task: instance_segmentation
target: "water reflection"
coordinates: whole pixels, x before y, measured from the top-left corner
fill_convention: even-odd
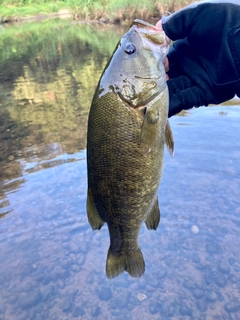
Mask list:
[[[176,148],[175,158],[166,155],[165,167],[159,197],[162,219],[157,232],[149,231],[143,225],[139,238],[146,264],[145,275],[139,279],[132,279],[126,273],[110,281],[106,277],[104,268],[109,241],[106,225],[101,232],[93,232],[87,222],[85,206],[86,196],[86,165],[85,160],[86,124],[90,101],[100,74],[122,31],[117,29],[102,31],[100,26],[96,27],[53,21],[44,23],[8,27],[1,35],[0,44],[4,50],[0,58],[0,79],[1,83],[0,100],[0,266],[1,299],[0,304],[0,319],[22,320],[31,319],[141,319],[238,319],[240,307],[239,299],[240,291],[240,203],[239,199],[240,181],[240,141],[240,105],[197,109],[171,119]]]
[[[97,81],[110,54],[113,50],[122,31],[120,27],[117,31],[107,30],[103,33],[101,25],[92,26],[76,24],[56,20],[54,21],[8,26],[2,32],[0,43],[1,50],[0,65],[0,80],[1,84],[0,101],[0,165],[1,169],[0,176],[1,181],[18,178],[22,175],[22,162],[36,162],[45,159],[49,159],[62,154],[72,154],[86,148],[86,125],[89,106]]]

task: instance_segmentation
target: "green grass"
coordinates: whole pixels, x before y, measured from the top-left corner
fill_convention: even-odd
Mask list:
[[[146,19],[150,17],[160,17],[167,11],[173,12],[186,5],[193,2],[193,0],[177,0],[179,1],[171,0],[123,0],[57,0],[59,1],[49,0],[0,0],[0,17],[4,20],[14,19],[43,14],[55,13],[62,9],[69,9],[75,19],[85,20],[104,19],[108,19],[112,22],[119,22],[133,19],[137,17],[139,18]]]
[[[5,20],[9,18],[17,18],[17,17],[21,18],[35,15],[55,13],[62,9],[68,9],[72,11],[79,7],[79,1],[75,0],[61,1],[53,1],[27,0],[18,1],[0,0],[0,17]]]
[[[31,6],[29,5],[18,7],[13,6],[1,8],[1,16],[4,17],[12,17],[16,16],[20,17],[24,17],[32,15],[43,14],[53,13],[58,12],[59,8],[60,10],[62,8],[60,6],[55,4],[56,3],[51,3],[43,5],[39,5]]]

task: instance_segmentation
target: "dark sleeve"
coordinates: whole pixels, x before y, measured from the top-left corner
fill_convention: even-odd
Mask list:
[[[167,17],[162,17],[162,23],[163,29],[167,35],[172,40],[176,40],[183,39],[187,46],[191,47],[192,52],[197,55],[211,80],[214,85],[224,85],[239,82],[240,76],[240,0],[214,1],[209,2],[197,2]],[[192,70],[185,70],[187,74]],[[181,58],[181,47],[179,52]],[[184,45],[180,46],[185,50]]]

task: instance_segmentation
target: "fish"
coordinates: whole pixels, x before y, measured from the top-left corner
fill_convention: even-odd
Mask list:
[[[165,144],[172,156],[174,152],[174,144],[172,132],[168,120],[169,98],[164,66],[164,62],[169,48],[165,41],[164,33],[151,24],[137,19],[132,24],[128,31],[121,39],[101,76],[96,89],[89,112],[87,135],[87,170],[88,180],[87,203],[87,214],[89,223],[93,230],[99,230],[106,223],[109,231],[110,241],[106,264],[106,274],[109,279],[116,277],[126,270],[131,277],[141,277],[145,271],[145,262],[138,241],[138,237],[141,226],[144,221],[148,229],[156,230],[160,221],[160,212],[158,200],[158,190],[163,169],[164,153]]]

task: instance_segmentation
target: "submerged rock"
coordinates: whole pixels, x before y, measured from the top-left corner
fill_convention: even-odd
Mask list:
[[[19,303],[20,305],[23,309],[28,308],[30,308],[37,305],[42,299],[42,295],[40,291],[41,290],[34,290],[36,291],[31,291],[27,293],[20,295],[19,299]]]
[[[192,293],[193,293],[193,296],[197,299],[199,299],[203,297],[205,293],[205,291],[204,290],[199,288],[195,288]]]
[[[91,309],[91,316],[94,317],[98,317],[100,315],[101,311],[100,307],[98,306],[93,306]]]
[[[224,306],[226,311],[230,313],[232,313],[236,312],[240,310],[240,303],[238,299],[234,298],[233,299],[229,301],[229,302],[224,305],[226,306]]]
[[[84,309],[81,307],[80,306],[76,306],[74,309],[72,315],[73,313],[73,317],[77,318],[78,317],[83,316],[85,313]]]
[[[0,315],[5,314],[5,313],[7,309],[6,305],[2,302],[0,300]]]
[[[100,300],[102,300],[106,301],[110,299],[111,299],[112,295],[112,293],[110,287],[103,285],[101,287],[100,285],[97,289],[97,293]]]
[[[157,301],[151,300],[149,304],[149,311],[151,314],[155,314],[160,312],[161,308],[161,304]]]
[[[47,286],[42,292],[42,301],[46,301],[50,299],[53,295],[54,297],[55,291],[56,293],[55,287],[51,285],[52,286]]]
[[[227,262],[223,261],[221,261],[218,266],[218,270],[222,273],[225,274],[229,274],[230,270],[230,268]]]
[[[201,300],[197,300],[197,307],[201,312],[205,312],[207,309],[207,303],[205,299],[199,299]]]
[[[206,301],[211,302],[213,302],[217,301],[218,297],[218,295],[215,291],[211,290],[209,290],[206,294]]]
[[[182,304],[179,309],[181,315],[186,316],[191,316],[192,312],[191,308],[186,304]]]

